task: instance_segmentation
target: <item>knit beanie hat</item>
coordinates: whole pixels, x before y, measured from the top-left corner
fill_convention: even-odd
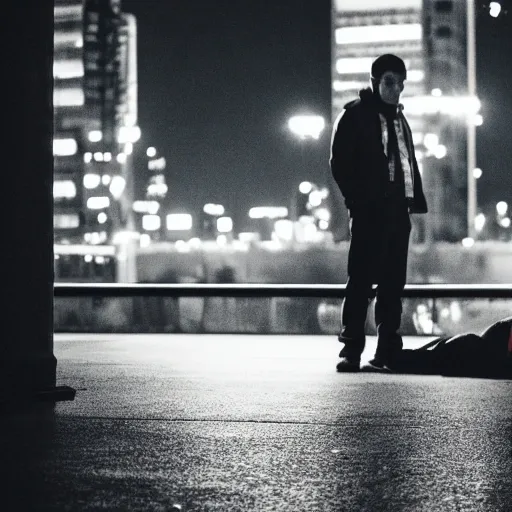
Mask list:
[[[371,79],[379,83],[382,75],[388,71],[395,72],[402,74],[407,78],[407,73],[404,61],[400,58],[392,54],[385,54],[378,57],[373,63],[371,67]]]

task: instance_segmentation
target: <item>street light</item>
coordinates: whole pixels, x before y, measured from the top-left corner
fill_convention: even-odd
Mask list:
[[[496,18],[500,15],[502,8],[501,4],[499,2],[493,1],[489,3],[489,12],[490,16]]]
[[[509,228],[511,224],[511,219],[508,217],[506,217],[502,219],[501,218],[500,225],[505,228]]]
[[[439,144],[434,150],[434,154],[435,158],[439,159],[443,159],[447,154],[447,149],[445,145]]]
[[[318,140],[322,131],[325,129],[325,121],[322,116],[310,115],[298,115],[289,119],[288,125],[291,131],[302,139],[312,138],[313,139]]]
[[[313,185],[312,183],[308,181],[303,181],[305,182],[301,182],[299,186],[299,191],[303,194],[309,194],[312,190],[313,189]]]
[[[482,231],[486,221],[486,218],[484,214],[483,213],[479,213],[475,218],[474,223],[475,221],[475,228],[477,232],[481,232]]]
[[[326,125],[325,120],[322,116],[314,115],[298,115],[290,118],[288,122],[288,126],[291,132],[299,138],[301,145],[301,154],[304,175],[307,173],[304,150],[304,140],[309,139],[318,140]],[[294,226],[297,220],[298,198],[298,193],[309,193],[308,188],[312,185],[308,182],[302,182],[298,188],[294,188],[291,199],[290,218]],[[295,226],[293,232],[293,241],[295,241]]]
[[[496,208],[498,215],[502,216],[506,215],[506,214],[508,210],[508,204],[504,201],[500,201],[496,204]]]

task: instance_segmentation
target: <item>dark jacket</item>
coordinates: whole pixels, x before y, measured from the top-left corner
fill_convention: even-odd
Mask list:
[[[359,94],[360,98],[345,105],[345,109],[335,122],[332,137],[330,163],[333,176],[339,187],[349,210],[356,210],[358,206],[376,202],[384,198],[386,188],[389,178],[388,161],[382,142],[381,124],[373,92],[369,88],[361,90]],[[409,150],[410,161],[413,172],[413,182],[414,198],[408,210],[412,213],[426,213],[428,210],[414,149],[411,130],[401,111],[398,116],[403,121],[405,140]]]

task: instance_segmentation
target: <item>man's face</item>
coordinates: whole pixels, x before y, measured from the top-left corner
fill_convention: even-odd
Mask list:
[[[403,74],[390,71],[388,71],[383,74],[379,83],[379,93],[382,100],[386,103],[398,106],[400,95],[404,88],[404,82],[405,78]]]

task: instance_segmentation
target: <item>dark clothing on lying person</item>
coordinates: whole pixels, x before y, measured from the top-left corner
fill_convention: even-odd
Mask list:
[[[411,350],[403,349],[395,358],[391,368],[394,372],[401,373],[434,374],[449,376],[512,379],[512,316],[492,325],[480,335],[469,333],[448,337],[437,338],[418,349]]]

